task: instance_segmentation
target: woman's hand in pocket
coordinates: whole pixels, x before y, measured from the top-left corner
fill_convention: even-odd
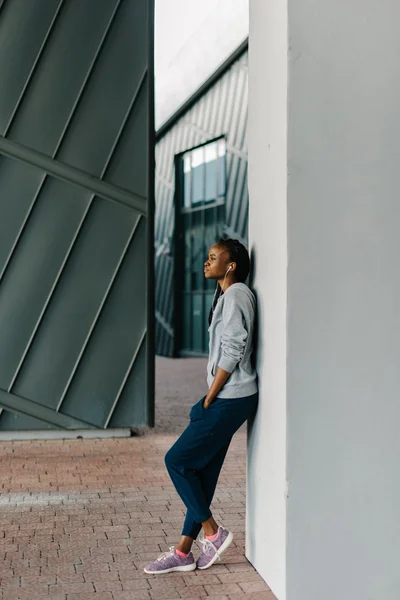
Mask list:
[[[208,409],[211,404],[214,400],[214,398],[210,398],[209,396],[206,396],[203,402],[203,407],[204,409]]]

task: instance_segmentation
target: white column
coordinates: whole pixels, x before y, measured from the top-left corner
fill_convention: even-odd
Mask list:
[[[250,123],[249,138],[250,244],[255,256],[255,284],[260,310],[258,367],[261,381],[260,411],[249,439],[248,480],[248,556],[280,600],[398,600],[400,596],[400,290],[400,66],[400,4],[394,0],[250,0]]]
[[[260,403],[256,422],[249,438],[247,525],[247,556],[281,600],[285,598],[286,566],[286,324],[287,208],[286,203],[287,189],[287,9],[285,0],[273,1],[258,0],[250,3],[249,71],[249,127],[248,131],[249,151],[249,231],[256,293],[258,302],[259,334],[257,365],[260,382]]]

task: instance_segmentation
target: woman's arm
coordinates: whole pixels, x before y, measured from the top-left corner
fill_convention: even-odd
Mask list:
[[[226,371],[220,367],[218,367],[215,377],[210,387],[207,395],[203,403],[204,408],[208,408],[209,405],[213,402],[231,374],[231,373]]]
[[[242,359],[248,335],[244,325],[244,320],[241,308],[234,295],[226,296],[223,310],[223,329],[221,335],[221,355],[215,377],[206,397],[203,404],[206,409],[216,398],[236,366]]]

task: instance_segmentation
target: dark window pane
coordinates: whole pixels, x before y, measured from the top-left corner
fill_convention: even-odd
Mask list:
[[[184,217],[184,232],[185,248],[184,252],[185,264],[185,275],[184,288],[187,292],[191,290],[191,214],[185,214]]]

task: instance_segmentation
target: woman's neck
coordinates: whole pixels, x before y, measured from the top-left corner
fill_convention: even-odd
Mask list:
[[[236,283],[237,283],[237,281],[231,280],[226,280],[224,284],[224,281],[222,280],[218,282],[223,292],[225,293],[230,286]]]

